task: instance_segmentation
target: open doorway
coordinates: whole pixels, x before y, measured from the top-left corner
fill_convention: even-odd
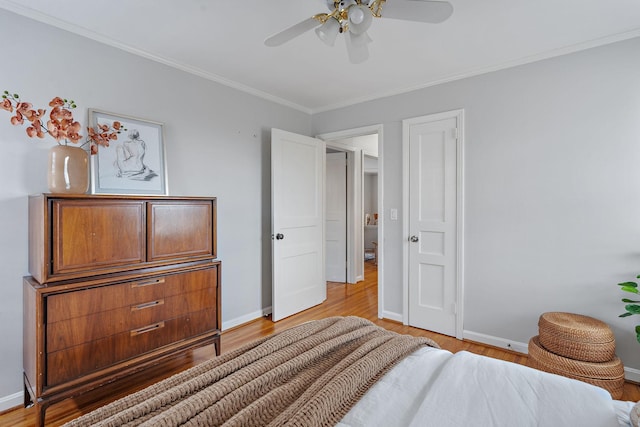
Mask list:
[[[326,147],[325,188],[325,274],[327,282],[348,283],[348,240],[348,209],[347,152]]]
[[[367,270],[371,271],[371,266],[375,267],[378,290],[378,314],[381,318],[382,309],[384,253],[383,246],[383,195],[382,156],[382,125],[368,127],[318,135],[317,137],[325,141],[328,152],[344,152],[346,156],[346,169],[347,179],[346,264],[347,283],[355,283],[365,280],[365,261]],[[374,258],[370,255],[375,248]]]
[[[364,229],[363,238],[364,236],[364,261],[374,265],[377,269],[378,261],[378,245],[379,237],[378,232],[379,214],[380,210],[378,202],[378,158],[373,156],[365,155],[364,160],[363,199]],[[365,276],[367,271],[365,268]]]

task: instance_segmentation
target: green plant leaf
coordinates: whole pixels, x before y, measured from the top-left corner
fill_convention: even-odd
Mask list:
[[[623,283],[618,283],[619,286],[628,287],[632,287],[637,288],[638,286],[639,285],[635,282],[621,282]]]
[[[640,301],[636,300],[626,299],[628,298],[624,298],[620,300],[623,302],[628,303],[640,303]]]
[[[626,312],[624,313],[619,315],[618,317],[622,318],[631,316],[632,315],[634,314],[632,313]]]
[[[640,325],[637,325],[635,328],[635,330],[637,334],[640,334]]]
[[[640,305],[634,304],[630,304],[625,306],[625,311],[626,309],[628,313],[629,312],[633,314],[640,314]]]
[[[637,294],[639,293],[638,289],[634,287],[630,287],[624,286],[620,289],[623,291],[624,291]]]

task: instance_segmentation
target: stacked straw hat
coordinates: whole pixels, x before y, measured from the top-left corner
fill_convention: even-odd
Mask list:
[[[615,339],[613,333],[606,323],[591,317],[576,314],[557,312],[549,312],[541,315],[538,322],[539,330],[539,335],[531,338],[528,345],[529,359],[529,366],[541,370],[586,382],[603,388],[610,392],[614,400],[622,397],[624,382],[624,368],[622,362],[615,354]]]

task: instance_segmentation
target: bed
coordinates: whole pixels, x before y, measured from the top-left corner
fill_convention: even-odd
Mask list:
[[[95,426],[290,426],[425,426],[568,426],[618,427],[631,425],[630,415],[635,403],[613,400],[605,390],[585,383],[536,370],[520,365],[462,351],[454,354],[442,349],[432,340],[393,333],[359,317],[332,317],[305,323],[250,343],[239,349],[210,360],[67,423],[66,427]]]

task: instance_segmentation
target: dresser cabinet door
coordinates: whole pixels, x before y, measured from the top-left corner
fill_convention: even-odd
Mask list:
[[[102,268],[125,265],[139,264],[145,261],[145,205],[144,201],[103,200],[98,203],[91,200],[62,200],[53,200],[52,207],[52,274],[59,274],[86,272],[94,272]]]
[[[217,333],[219,329],[217,310],[218,266],[214,265],[208,268],[181,273],[158,276],[142,280],[114,284],[51,295],[46,298],[46,343],[47,365],[46,386],[54,386],[120,363],[167,345],[208,333]]]
[[[158,261],[169,259],[215,257],[215,216],[214,201],[192,201],[188,202],[152,201],[148,203],[148,261]]]

